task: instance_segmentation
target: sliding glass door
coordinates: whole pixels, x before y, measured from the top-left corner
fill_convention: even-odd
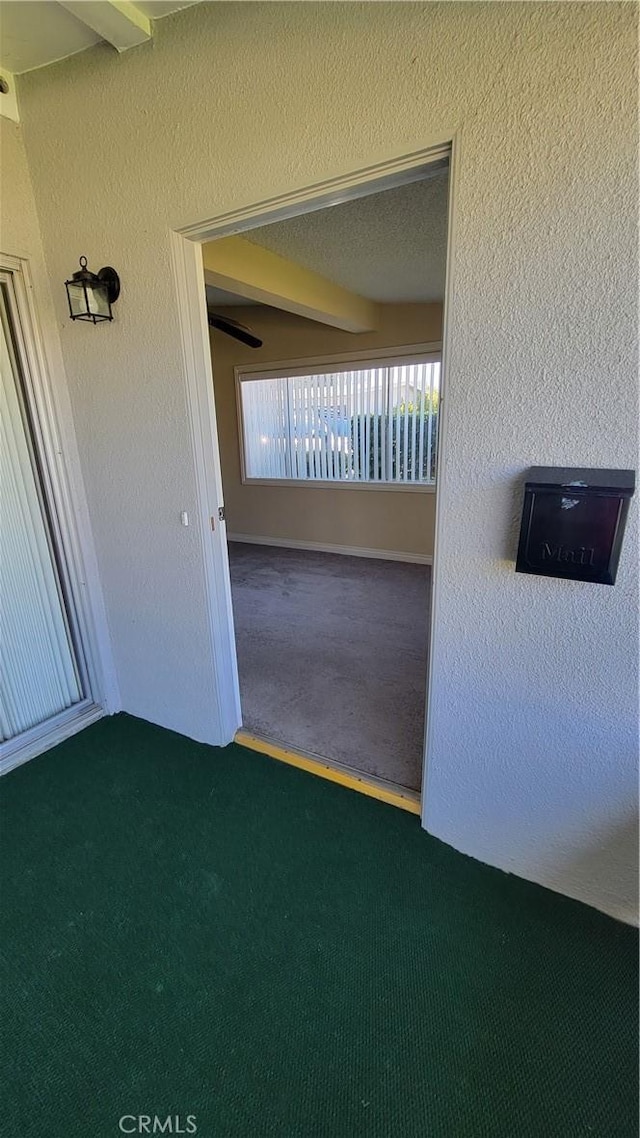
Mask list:
[[[1,373],[0,440],[0,742],[19,739],[27,733],[88,700],[69,588],[64,569],[64,555],[52,521],[52,505],[48,498],[29,382],[29,364],[25,350],[12,272],[1,272],[0,277],[0,369]]]

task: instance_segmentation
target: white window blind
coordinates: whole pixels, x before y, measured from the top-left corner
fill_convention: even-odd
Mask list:
[[[269,377],[240,376],[240,391],[245,479],[288,480],[342,483],[435,484],[440,377],[440,361],[431,360],[412,363],[362,367],[357,370],[336,370],[316,374]]]

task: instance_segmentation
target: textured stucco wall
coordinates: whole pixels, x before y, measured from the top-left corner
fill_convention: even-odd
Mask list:
[[[29,257],[38,269],[44,270],[44,258],[41,238],[21,126],[12,120],[0,115],[0,154],[2,161],[0,172],[0,245],[3,252],[15,256]]]
[[[637,593],[634,571],[638,504],[634,502],[617,585],[611,588],[516,576],[513,569],[516,480],[529,463],[635,466],[637,461],[636,345],[636,7],[616,3],[270,4],[202,4],[158,23],[155,41],[119,57],[103,46],[21,79],[19,91],[31,170],[62,339],[124,704],[132,712],[202,738],[215,738],[206,628],[204,581],[197,534],[179,526],[179,509],[194,507],[194,480],[167,230],[459,135],[459,159],[454,179],[456,227],[448,393],[448,441],[440,481],[441,537],[426,820],[430,831],[478,857],[630,918],[636,899],[634,825],[637,743]],[[82,252],[94,267],[108,260],[122,273],[123,293],[112,327],[71,326],[61,284]]]
[[[86,625],[100,647],[101,659],[94,658],[94,699],[111,712],[119,709],[119,696],[110,648],[108,626],[98,573],[90,523],[73,426],[73,421],[49,277],[47,272],[41,234],[21,125],[0,114],[0,250],[4,254],[26,260],[33,293],[33,304],[43,343],[52,416],[55,422],[60,450],[49,459],[57,465],[59,474],[70,488],[73,500],[74,527],[80,539],[80,547],[75,553],[80,604],[85,608]]]
[[[430,491],[379,490],[348,487],[334,489],[317,487],[263,486],[242,484],[234,365],[264,366],[267,370],[271,363],[385,348],[441,341],[442,306],[438,304],[396,304],[380,306],[380,325],[376,332],[353,335],[270,307],[228,308],[229,315],[249,325],[264,341],[261,349],[246,348],[222,333],[211,331],[215,399],[228,533],[304,541],[433,556],[436,493]]]

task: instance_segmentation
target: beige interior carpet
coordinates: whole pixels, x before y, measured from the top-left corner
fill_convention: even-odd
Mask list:
[[[413,789],[420,788],[425,707],[427,645],[431,571],[427,566],[231,542],[229,548],[243,721],[246,729],[292,747],[344,763],[359,770]]]

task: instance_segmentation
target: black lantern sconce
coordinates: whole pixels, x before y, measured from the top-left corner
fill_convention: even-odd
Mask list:
[[[73,274],[72,278],[65,282],[69,304],[71,320],[83,320],[95,323],[102,321],[111,321],[113,317],[111,307],[118,298],[120,291],[120,283],[118,275],[114,269],[108,266],[101,268],[97,275],[88,270],[86,257],[82,256],[79,260],[81,268]]]

